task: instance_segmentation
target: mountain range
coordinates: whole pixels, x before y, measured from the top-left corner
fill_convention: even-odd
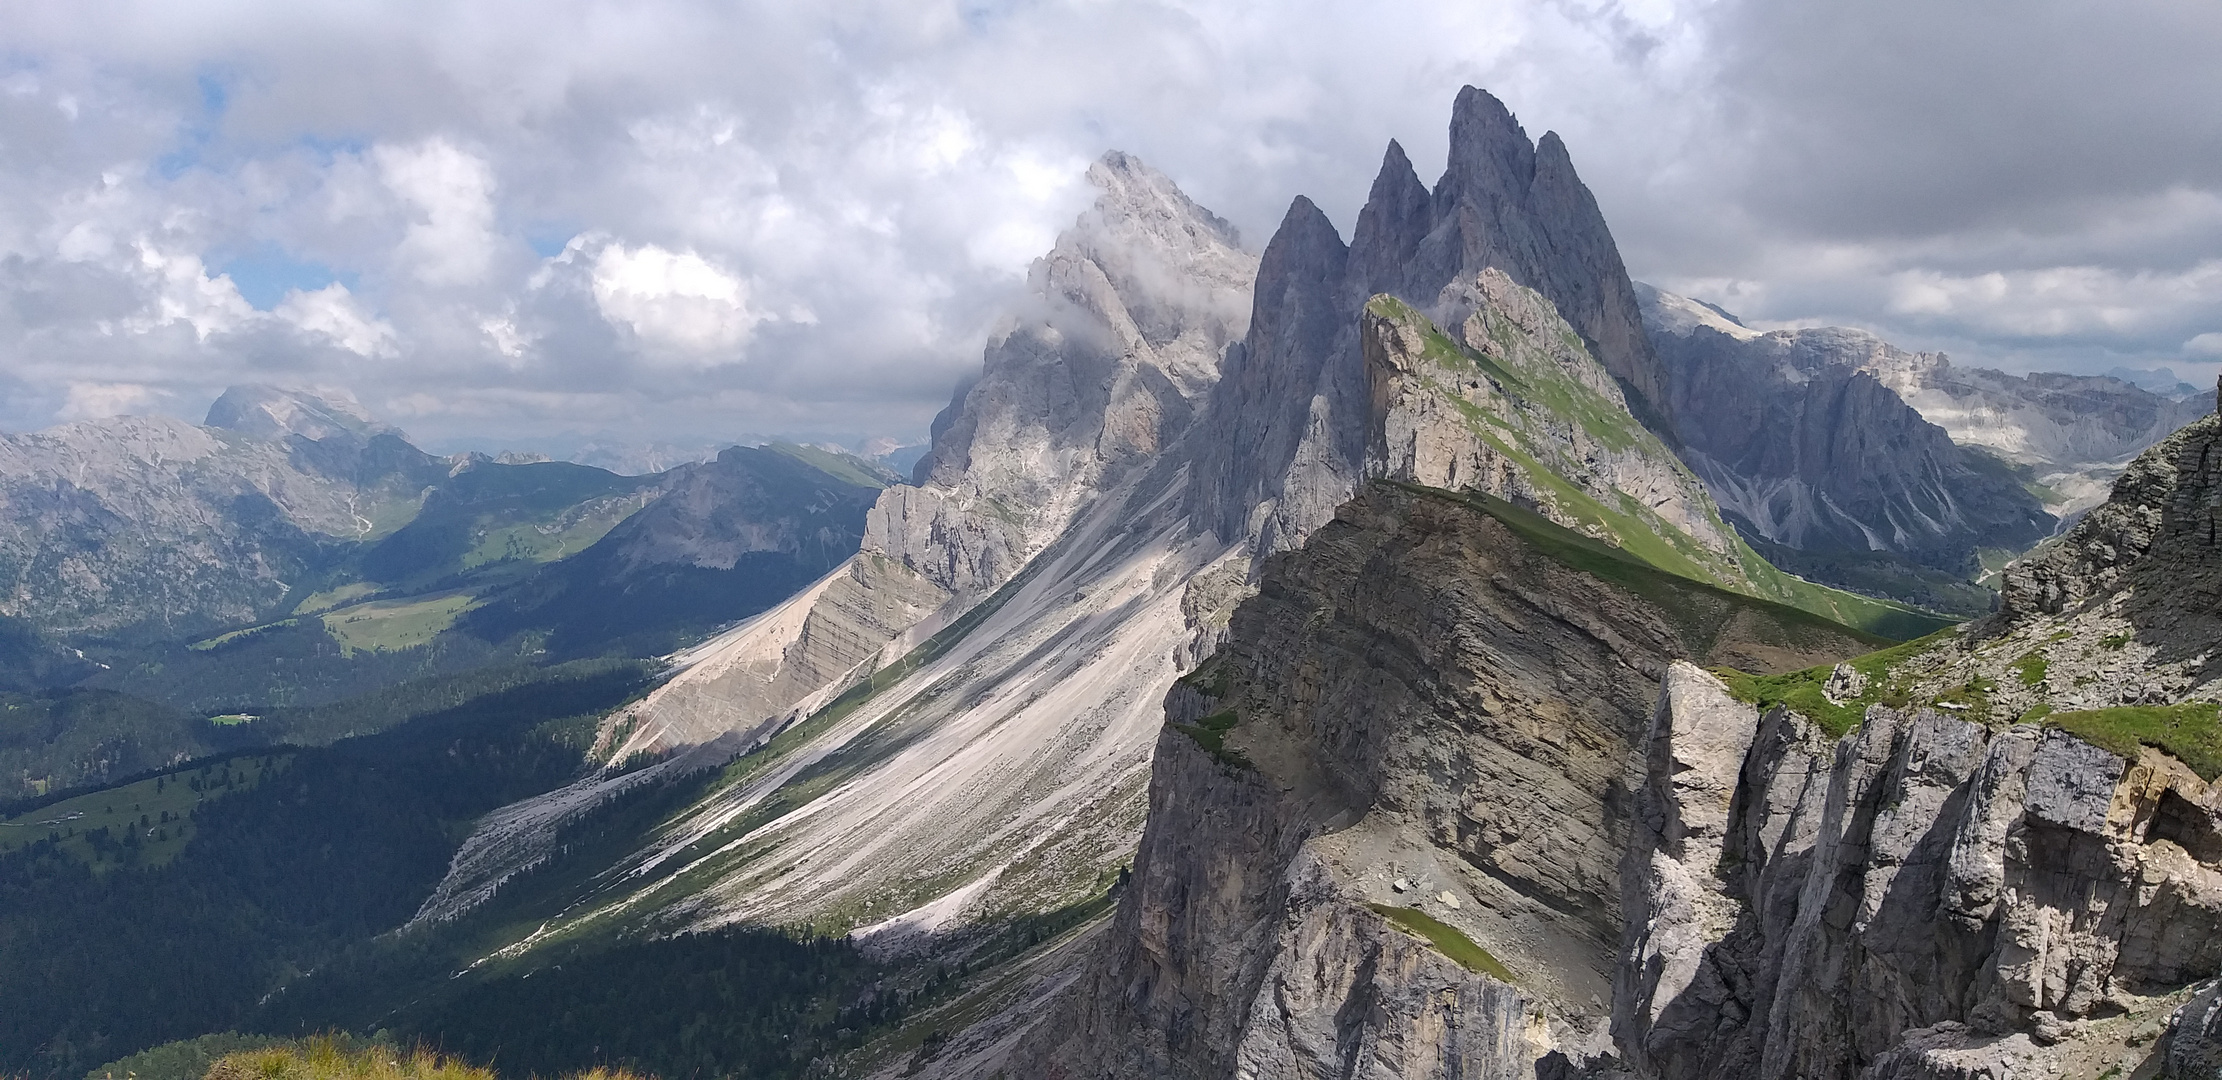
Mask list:
[[[2210,978],[2222,969],[2222,833],[2213,641],[2217,424],[2208,405],[2101,378],[1971,371],[1846,328],[1757,332],[1721,310],[1633,282],[1566,146],[1472,87],[1454,101],[1445,173],[1429,187],[1393,142],[1348,240],[1303,196],[1259,252],[1155,169],[1114,151],[1088,169],[1098,198],[1029,271],[1030,298],[935,424],[908,484],[865,460],[798,446],[749,447],[653,476],[423,454],[340,396],[242,387],[217,402],[206,426],[119,419],[6,442],[18,662],[6,751],[92,789],[23,801],[0,836],[0,983],[61,979],[63,1003],[0,1020],[0,1065],[69,1077],[162,1042],[226,1030],[391,1032],[549,1072],[607,1062],[663,1074],[1164,1077],[1904,1077],[2186,1075],[2222,1055]],[[62,754],[94,695],[142,747]],[[161,896],[186,896],[164,939],[144,931]]]

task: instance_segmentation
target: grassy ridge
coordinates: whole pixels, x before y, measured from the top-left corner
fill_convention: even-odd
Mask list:
[[[1490,495],[1476,492],[1455,493],[1394,481],[1386,482],[1409,492],[1458,501],[1481,511],[1500,521],[1542,552],[1564,564],[1652,599],[1671,612],[1683,604],[1692,590],[1773,616],[1785,625],[1839,633],[1876,646],[1888,646],[1902,640],[1868,628],[1846,624],[1819,613],[1724,587],[1708,580],[1658,566],[1637,553],[1573,531],[1533,511]],[[1919,623],[1931,632],[1951,622],[1932,615]]]

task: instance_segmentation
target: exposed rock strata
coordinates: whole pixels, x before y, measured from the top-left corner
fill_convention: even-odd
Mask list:
[[[1037,311],[1001,332],[987,347],[984,371],[936,421],[933,448],[916,466],[916,486],[891,488],[871,516],[866,549],[896,559],[945,590],[975,598],[1000,585],[1067,529],[1085,507],[1134,469],[1148,467],[1183,438],[1219,373],[1220,355],[1248,321],[1256,259],[1241,250],[1233,228],[1183,195],[1165,176],[1115,151],[1090,167],[1088,178],[1103,194],[1029,274]]]
[[[880,949],[953,935],[992,912],[1047,910],[1085,895],[1134,844],[1158,700],[1167,684],[1213,645],[1241,585],[1224,571],[1229,545],[1190,529],[1176,499],[1186,480],[1181,445],[1246,319],[1253,261],[1227,226],[1141,162],[1114,152],[1089,170],[1101,196],[1031,273],[1032,309],[988,345],[984,371],[936,422],[934,448],[918,465],[915,485],[888,488],[868,514],[863,551],[849,564],[770,614],[685,654],[686,670],[604,729],[615,756],[678,752],[696,767],[718,765],[687,746],[748,750],[849,692],[826,723],[773,744],[744,766],[748,781],[718,788],[625,858],[626,880],[654,899],[634,910],[635,894],[569,914],[578,920],[655,915],[691,924],[822,919],[861,927]],[[601,800],[585,786],[551,796],[548,814],[518,807],[488,821],[466,850],[545,851],[553,829]],[[490,855],[456,863],[441,891],[467,906],[522,863]],[[812,785],[807,813],[795,814],[787,785]],[[684,874],[687,890],[663,888]]]
[[[1230,708],[1240,719],[1217,758],[1175,726],[1160,735],[1149,826],[1104,956],[1014,1068],[1025,1075],[1102,1076],[1527,1076],[1551,1052],[1570,1062],[1600,1053],[1621,927],[1616,877],[1629,826],[1627,774],[1661,677],[1679,655],[1765,668],[1806,664],[1863,650],[1862,642],[1776,608],[1662,574],[1621,586],[1564,566],[1470,501],[1373,485],[1299,550],[1270,561],[1260,595],[1239,608],[1227,646],[1167,699],[1173,721]],[[1396,930],[1367,903],[1422,908],[1498,957],[1516,976],[1513,986],[1461,968]]]
[[[1371,397],[1367,474],[1447,489],[1481,491],[1530,507],[1562,525],[1620,544],[1625,540],[1602,529],[1599,510],[1634,519],[1663,542],[1683,544],[1721,580],[1740,581],[1745,574],[1734,556],[1739,547],[1700,484],[1659,440],[1630,417],[1621,390],[1548,301],[1493,268],[1448,284],[1434,305],[1450,328],[1440,332],[1426,317],[1387,296],[1375,298],[1360,316],[1359,335]],[[1570,485],[1580,493],[1571,498],[1558,494]]]
[[[1958,569],[1975,547],[2022,548],[2051,532],[2051,515],[2070,517],[2106,499],[2109,483],[2131,457],[2211,409],[2209,401],[2167,398],[2111,377],[2040,373],[2024,376],[1953,366],[1943,354],[1901,350],[1865,331],[1836,327],[1758,332],[1715,307],[1638,284],[1645,319],[1669,383],[1677,429],[1722,505],[1757,535],[1801,549],[1894,551],[1932,565]],[[2024,470],[2039,486],[2032,493],[2003,461]]]

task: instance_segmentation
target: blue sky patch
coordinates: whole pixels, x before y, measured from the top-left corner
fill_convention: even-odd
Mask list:
[[[527,242],[536,255],[544,259],[560,254],[576,234],[576,230],[557,226],[528,228],[525,235]]]
[[[315,291],[337,281],[353,286],[330,268],[318,262],[295,259],[281,249],[266,247],[229,260],[218,266],[221,272],[229,275],[243,297],[258,310],[271,311],[290,290]]]

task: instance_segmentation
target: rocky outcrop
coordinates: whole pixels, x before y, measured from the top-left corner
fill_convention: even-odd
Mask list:
[[[1611,463],[1561,394],[1554,450],[1516,441],[1535,370],[1575,374],[1531,327],[1493,349],[1442,332],[1409,305],[1377,300],[1365,310],[1373,460],[1380,476],[1297,550],[1272,556],[1221,650],[1168,694],[1146,828],[1130,884],[1095,959],[1009,1056],[1009,1074],[1068,1077],[1369,1076],[1945,1078],[2126,1075],[2204,1054],[2208,1018],[2185,987],[2222,970],[2222,794],[2185,762],[2052,707],[2087,706],[2090,687],[2126,692],[2121,681],[2050,678],[2071,649],[2109,651],[2077,614],[2212,610],[2198,584],[2214,556],[2210,420],[2148,454],[2060,550],[2031,559],[2056,581],[2081,574],[2095,590],[2033,608],[2012,605],[1981,626],[1847,662],[1871,643],[1637,558],[1596,557],[1519,482],[1589,493],[1579,469]],[[1507,329],[1522,294],[1485,275],[1476,290]],[[2124,699],[2164,703],[2207,685],[2185,678]],[[1700,665],[1795,673],[1726,683]],[[2159,1022],[2177,1009],[2182,1039],[2161,1040]]]
[[[950,594],[882,556],[850,559],[826,577],[768,611],[679,655],[676,675],[639,702],[605,719],[601,758],[621,762],[640,755],[660,755],[736,733],[743,747],[754,748],[909,650],[891,647],[948,601]]]
[[[1618,385],[1546,299],[1493,268],[1447,286],[1435,305],[1450,328],[1447,333],[1409,306],[1385,294],[1371,300],[1360,317],[1359,334],[1371,396],[1367,474],[1453,490],[1482,491],[1536,510],[1560,524],[1624,547],[1635,541],[1614,529],[1641,529],[1657,542],[1685,548],[1711,579],[1750,587],[1736,558],[1737,543],[1694,475],[1630,415]]]
[[[1870,708],[1865,723],[1839,740],[1819,739],[1811,721],[1779,707],[1762,716],[1703,673],[1686,667],[1670,677],[1653,722],[1646,782],[1636,793],[1635,835],[1624,870],[1627,941],[1615,1008],[1615,1039],[1641,1076],[1826,1077],[1956,1075],[1944,1067],[1977,1044],[2020,1036],[2023,1046],[2057,1046],[2093,1021],[2153,1009],[2148,1000],[2222,968],[2222,886],[2213,795],[2197,775],[2155,751],[2133,764],[2067,734],[2024,725],[1997,732],[1935,711]]]
[[[2193,627],[2172,625],[2189,619],[2203,623],[2222,592],[2222,545],[2217,538],[2217,519],[2222,516],[2222,419],[2211,414],[2182,428],[2136,459],[2115,482],[2110,500],[2086,514],[2061,541],[2015,564],[2004,577],[2004,611],[2009,617],[2061,613],[2100,597],[2134,593],[2164,600],[2170,626],[2153,631],[2173,633]],[[2139,612],[2164,616],[2144,603]]]
[[[1657,572],[1610,581],[1564,565],[1538,543],[1555,532],[1521,532],[1484,501],[1376,483],[1298,550],[1270,560],[1258,595],[1238,609],[1227,645],[1171,694],[1151,786],[1150,823],[1103,956],[1012,1069],[1013,1076],[1534,1076],[1537,1060],[1587,1061],[1608,1051],[1605,1013],[1622,929],[1616,876],[1629,831],[1627,775],[1661,678],[1677,655],[1756,667],[1799,666],[1862,650],[1861,640],[1758,601]],[[1435,947],[1401,927],[1449,928]],[[1231,719],[1221,744],[1201,737]]]
[[[1683,451],[1728,515],[1753,537],[1809,552],[1887,552],[1960,575],[1972,572],[1977,548],[2024,549],[2051,533],[2054,520],[2010,468],[1989,453],[1962,447],[1881,380],[1911,357],[1860,331],[1832,328],[1760,333],[1683,297],[1640,286]]]
[[[1446,288],[1492,267],[1548,300],[1613,379],[1632,393],[1639,415],[1656,415],[1665,408],[1664,385],[1642,329],[1634,293],[1602,217],[1554,133],[1533,144],[1500,101],[1469,86],[1454,105],[1447,170],[1432,191],[1422,185],[1400,146],[1392,143],[1347,245],[1314,203],[1295,199],[1258,265],[1253,319],[1242,342],[1228,353],[1222,377],[1210,400],[1187,502],[1195,520],[1227,541],[1257,537],[1262,552],[1290,548],[1330,516],[1363,477],[1371,410],[1357,316],[1372,297],[1386,293],[1432,315]]]
[[[1503,498],[1582,535],[1622,549],[1653,566],[1732,590],[1803,608],[1840,622],[1869,627],[1923,616],[1796,580],[1757,558],[1725,521],[1700,479],[1631,414],[1621,389],[1548,300],[1492,268],[1446,285],[1432,306],[1433,318],[1387,293],[1371,298],[1359,316],[1358,331],[1368,390],[1364,475]]]

